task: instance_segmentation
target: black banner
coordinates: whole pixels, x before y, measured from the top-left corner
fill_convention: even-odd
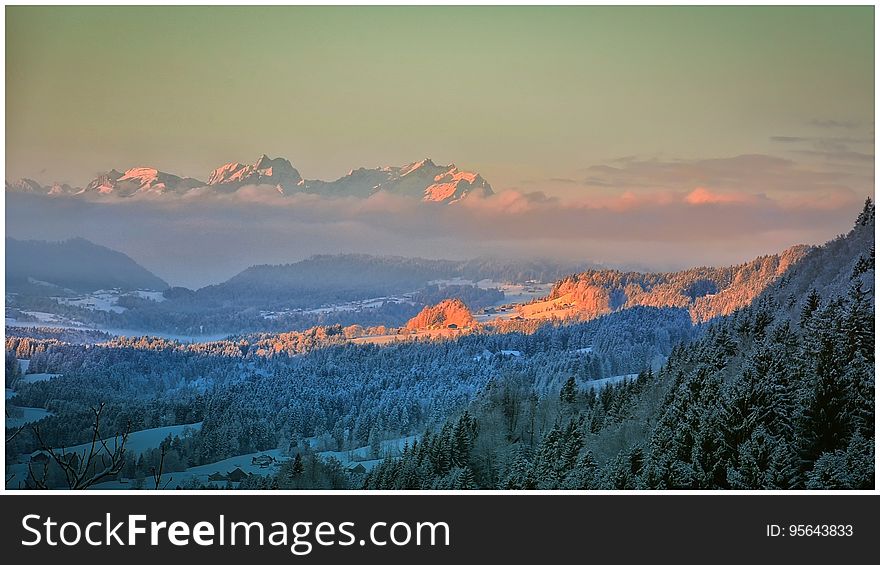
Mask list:
[[[344,559],[366,559],[371,563],[449,563],[449,559],[475,560],[478,556],[518,563],[565,557],[587,562],[598,557],[628,561],[666,557],[680,562],[707,563],[716,558],[765,561],[771,558],[812,561],[873,553],[880,527],[877,499],[867,495],[710,496],[678,495],[648,496],[596,495],[587,496],[391,495],[370,496],[262,494],[249,496],[211,495],[136,496],[6,495],[3,500],[3,556],[40,563],[55,559],[166,563],[191,563],[193,559],[264,559],[270,562],[344,563]]]

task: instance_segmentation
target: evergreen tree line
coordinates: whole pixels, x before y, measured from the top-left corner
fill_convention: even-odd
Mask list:
[[[801,263],[748,306],[711,323],[702,338],[677,346],[656,376],[645,370],[635,381],[604,387],[600,393],[570,377],[556,395],[538,393],[528,378],[492,383],[455,424],[444,426],[436,437],[429,434],[399,459],[386,459],[365,478],[364,488],[651,489],[872,489],[874,485],[874,204],[869,200],[851,233],[811,252]],[[473,431],[460,440],[453,430],[462,428]]]
[[[78,445],[91,439],[90,407],[105,403],[104,430],[109,437],[131,426],[131,431],[203,421],[203,426],[180,460],[190,466],[205,464],[232,456],[281,447],[285,449],[310,437],[322,450],[341,451],[440,428],[446,419],[466,407],[487,383],[512,373],[522,375],[542,391],[556,389],[572,374],[581,383],[625,373],[634,373],[669,354],[674,344],[687,340],[695,332],[685,311],[639,307],[582,324],[548,326],[535,333],[473,334],[456,340],[407,342],[386,346],[346,344],[310,349],[304,354],[255,355],[249,341],[240,339],[209,343],[185,344],[158,338],[118,338],[102,344],[72,344],[18,337],[8,355],[30,355],[30,372],[58,373],[62,376],[29,384],[6,372],[17,395],[9,403],[44,408],[54,414],[38,423],[45,439],[53,446]],[[39,448],[32,433],[21,433],[7,444],[8,460],[14,460]],[[324,339],[319,331],[302,339]]]

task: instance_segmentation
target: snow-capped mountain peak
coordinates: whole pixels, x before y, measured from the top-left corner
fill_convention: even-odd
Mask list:
[[[6,182],[6,192],[31,193],[39,193],[43,191],[43,187],[35,180],[27,178],[23,178],[10,182]]]
[[[479,174],[468,171],[460,171],[454,164],[449,170],[435,176],[434,183],[426,188],[423,199],[427,201],[449,203],[459,200],[472,193],[476,192],[483,196],[490,196],[493,192],[491,187]]]
[[[93,179],[84,190],[101,194],[114,194],[120,196],[129,196],[139,193],[155,193],[162,194],[168,192],[183,193],[204,183],[195,179],[183,177],[164,172],[152,167],[136,167],[128,169],[123,173],[114,169]]]
[[[142,194],[166,194],[233,193],[245,186],[272,186],[281,194],[308,193],[331,197],[351,197],[366,198],[380,192],[421,199],[428,202],[449,203],[457,201],[474,192],[484,195],[492,195],[492,188],[478,173],[459,170],[455,164],[438,165],[428,157],[401,167],[395,166],[351,169],[346,175],[334,181],[305,180],[287,159],[262,154],[253,164],[230,162],[212,170],[206,182],[165,172],[153,167],[133,167],[121,172],[113,169],[96,177],[82,189],[56,183],[51,186],[42,186],[37,181],[26,179],[6,183],[6,191],[58,196],[74,196],[79,194],[108,195],[126,197]]]
[[[400,175],[402,177],[419,170],[424,170],[433,169],[437,167],[433,161],[429,158],[426,158],[422,160],[417,162],[411,163],[401,168]]]
[[[220,184],[224,182],[229,182],[234,179],[236,180],[240,180],[242,170],[244,170],[247,166],[237,162],[230,162],[215,169],[210,173],[207,184],[211,185]]]
[[[271,158],[263,153],[253,165],[246,165],[236,162],[228,163],[214,170],[210,175],[207,184],[229,192],[234,191],[244,185],[271,185],[277,187],[282,194],[295,189],[303,180],[300,174],[286,158]]]

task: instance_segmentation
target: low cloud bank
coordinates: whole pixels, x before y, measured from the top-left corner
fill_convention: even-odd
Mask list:
[[[604,191],[575,198],[553,198],[543,193],[507,190],[488,197],[472,196],[450,205],[434,205],[381,192],[367,199],[322,197],[304,194],[283,196],[269,186],[248,186],[232,194],[196,194],[186,197],[154,197],[85,199],[37,197],[7,193],[7,236],[31,239],[59,239],[80,236],[124,252],[170,282],[192,287],[218,282],[253,264],[292,262],[314,254],[350,252],[452,258],[480,256],[555,257],[653,269],[668,269],[701,264],[729,264],[780,250],[795,243],[819,243],[848,230],[863,200],[854,191],[837,189],[817,196],[816,191],[772,197],[763,193],[699,186],[690,190],[659,189],[650,191],[624,190],[611,195]]]

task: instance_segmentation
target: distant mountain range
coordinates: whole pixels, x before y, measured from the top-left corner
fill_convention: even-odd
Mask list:
[[[116,328],[157,319],[167,320],[170,327],[200,327],[208,317],[229,317],[229,322],[258,328],[264,311],[304,310],[375,299],[380,301],[421,292],[420,304],[439,307],[427,310],[409,328],[434,326],[441,323],[468,326],[471,315],[461,303],[444,300],[459,297],[479,308],[496,300],[474,286],[459,286],[456,292],[439,292],[435,281],[445,280],[450,285],[470,285],[484,279],[513,283],[554,282],[550,295],[497,312],[486,312],[485,323],[533,326],[544,322],[587,320],[636,306],[686,309],[694,323],[704,322],[746,306],[804,258],[812,248],[797,245],[779,254],[759,257],[747,263],[726,267],[699,267],[671,273],[621,272],[586,264],[480,259],[457,261],[366,255],[318,255],[290,265],[256,265],[221,283],[193,290],[168,285],[125,255],[78,238],[59,243],[7,239],[6,289],[21,296],[59,296],[105,289],[165,291],[166,302],[127,303],[131,310],[114,322]],[[414,315],[391,307],[384,320],[379,309],[369,320],[375,325],[395,325],[403,315]],[[225,332],[236,328],[217,322]],[[253,169],[238,175],[262,174]]]
[[[207,181],[179,176],[150,167],[134,167],[123,172],[113,169],[98,176],[83,187],[75,187],[65,184],[42,185],[35,180],[24,178],[6,183],[6,192],[26,193],[50,196],[105,196],[128,197],[145,194],[162,195],[191,195],[234,192],[244,186],[266,187],[283,195],[305,193],[336,197],[352,197],[365,198],[379,192],[418,198],[426,202],[449,203],[459,201],[471,194],[486,196],[494,194],[490,185],[479,173],[459,170],[455,164],[439,165],[427,158],[401,167],[389,166],[370,169],[359,168],[334,181],[310,180],[304,179],[288,159],[262,156],[253,164],[230,162],[215,169],[207,176]]]

